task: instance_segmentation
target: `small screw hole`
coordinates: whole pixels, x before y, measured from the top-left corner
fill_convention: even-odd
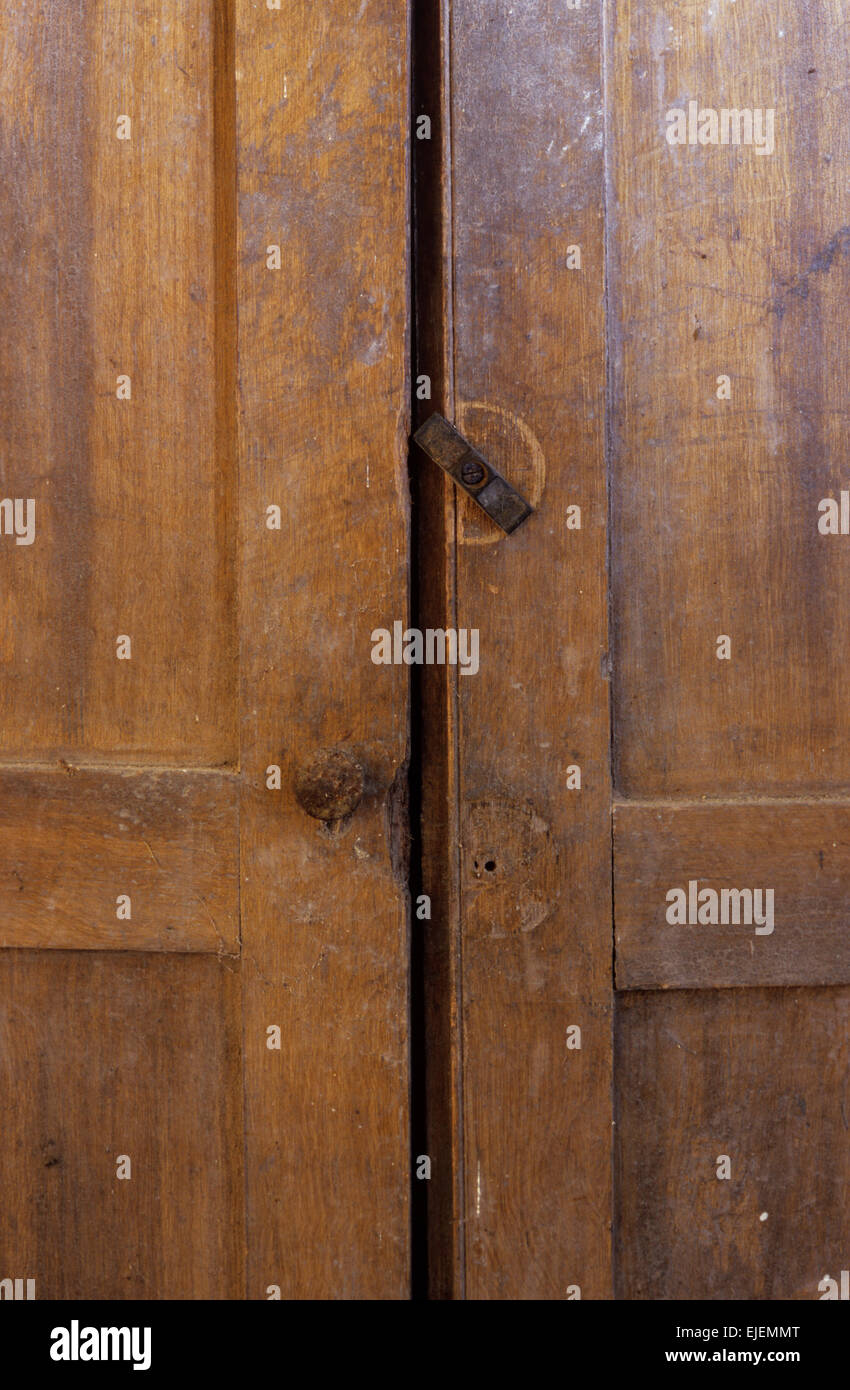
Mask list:
[[[496,863],[494,859],[490,859],[485,862],[484,868],[489,872],[495,871],[496,867]]]

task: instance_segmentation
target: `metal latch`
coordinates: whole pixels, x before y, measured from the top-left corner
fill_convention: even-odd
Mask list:
[[[434,413],[413,435],[414,440],[424,452],[446,472],[506,533],[510,534],[533,513],[533,509],[502,475],[439,413]]]

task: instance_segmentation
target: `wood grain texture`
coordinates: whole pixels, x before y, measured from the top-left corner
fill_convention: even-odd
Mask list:
[[[4,1277],[34,1277],[37,1299],[229,1299],[244,1297],[243,1262],[242,1139],[238,968],[233,961],[186,956],[13,951],[0,953],[0,1210],[0,1265]],[[131,1158],[131,1178],[116,1178],[119,1155]]]
[[[850,1147],[847,1142],[850,1064],[850,990],[815,991],[806,989],[711,991],[667,995],[638,993],[619,997],[617,1033],[617,1297],[623,1299],[806,1300],[819,1298],[818,1282],[846,1268],[850,1229]],[[722,1181],[715,1175],[720,1154],[731,1159],[731,1178]]]
[[[0,1265],[36,1280],[38,1298],[237,1298],[245,1295],[238,948],[238,788],[220,769],[237,761],[233,453],[227,446],[235,417],[232,285],[216,238],[217,220],[229,255],[223,181],[234,178],[219,76],[224,58],[210,0],[167,0],[164,4],[73,0],[58,7],[27,0],[0,18],[0,158],[4,187],[0,228],[8,259],[0,284],[0,479],[3,497],[35,500],[35,536],[30,546],[0,535],[0,744],[0,944],[0,986]],[[131,659],[116,660],[117,636],[130,637]],[[121,1153],[133,1163],[128,1181],[115,1176]],[[131,919],[117,918],[118,895],[130,898]],[[128,140],[117,139],[119,115],[129,117]],[[129,399],[118,398],[119,377],[129,378]]]
[[[611,225],[610,296],[615,784],[623,796],[840,793],[850,786],[850,736],[845,715],[850,691],[844,636],[850,604],[849,537],[819,535],[818,501],[847,487],[847,380],[850,361],[850,202],[850,142],[843,104],[849,19],[841,0],[811,5],[753,0],[707,8],[676,0],[666,5],[609,4],[612,38],[609,78],[614,221]],[[668,145],[666,113],[693,100],[702,108],[775,109],[775,150],[765,156],[746,146]],[[732,636],[732,660],[717,660],[715,642],[719,634]],[[730,377],[731,400],[717,398],[719,375]]]
[[[409,1207],[406,828],[402,793],[408,748],[405,668],[372,665],[370,633],[407,615],[406,439],[410,417],[407,362],[408,42],[406,0],[368,0],[356,13],[340,0],[298,0],[280,12],[242,0],[236,7],[242,683],[242,911],[246,1072],[249,1298],[263,1298],[274,1283],[285,1298],[403,1298],[409,1289]],[[364,799],[348,820],[329,827],[307,816],[294,801],[294,774],[319,750],[342,744],[364,772]],[[283,767],[281,791],[266,789],[266,767]],[[282,530],[266,529],[266,508],[282,508]],[[266,268],[269,245],[281,246],[281,270]],[[266,1047],[271,1024],[283,1030],[280,1052]]]
[[[3,497],[34,499],[36,532],[31,546],[0,535],[0,581],[5,598],[0,634],[0,735],[4,757],[30,761],[81,752],[130,761],[200,765],[233,763],[236,753],[233,455],[221,449],[219,325],[224,290],[215,251],[216,167],[213,106],[213,5],[208,1],[72,0],[58,7],[29,0],[4,13],[0,27],[0,168],[6,193],[0,211],[0,237],[8,252],[7,271],[0,280],[0,396],[0,482]],[[117,636],[132,637],[132,659],[116,660]],[[118,376],[130,377],[131,400],[117,399]],[[130,116],[130,139],[117,139],[119,115]]]
[[[618,987],[671,991],[621,995],[618,1001],[616,1287],[620,1299],[817,1299],[819,1280],[847,1265],[847,990],[717,987],[843,983],[848,980],[845,919],[850,745],[844,713],[850,688],[842,646],[848,605],[847,537],[819,534],[819,502],[846,487],[850,142],[838,94],[844,87],[849,19],[838,1],[715,6],[607,4],[610,135],[609,309],[614,783],[624,803],[615,808],[614,872]],[[773,888],[774,932],[757,937],[752,926],[667,924],[665,893],[692,880],[702,888]],[[774,111],[774,149],[760,156],[751,145],[669,144],[667,113],[697,110]],[[715,1177],[720,1154],[731,1156],[731,1181]],[[720,635],[731,640],[731,660],[716,659]]]
[[[616,979],[619,989],[704,988],[740,985],[850,984],[850,942],[846,927],[847,887],[850,877],[850,806],[845,802],[761,802],[755,803],[617,805],[614,816]],[[772,932],[743,924],[744,905],[737,909],[738,925],[729,906],[727,923],[668,924],[668,891],[679,887],[687,894],[689,881],[719,894],[725,889],[772,889]],[[712,906],[708,898],[703,913],[710,918]]]
[[[580,1286],[582,1298],[610,1298],[611,977],[608,728],[606,654],[603,306],[601,24],[597,8],[571,12],[547,0],[517,6],[501,0],[456,0],[451,8],[451,117],[454,424],[540,510],[507,539],[465,498],[458,498],[457,626],[480,630],[480,672],[458,680],[461,903],[464,1296],[471,1299],[566,1298],[569,1286]],[[567,1028],[581,1027],[581,1050],[567,1050]],[[567,268],[567,249],[580,244],[582,269]],[[581,507],[581,529],[567,529],[567,507]],[[581,766],[581,790],[566,789],[570,766]]]
[[[67,772],[3,769],[0,777],[0,946],[238,953],[238,785],[233,777],[195,772],[113,772],[69,767]],[[117,897],[129,896],[131,917],[118,919]]]

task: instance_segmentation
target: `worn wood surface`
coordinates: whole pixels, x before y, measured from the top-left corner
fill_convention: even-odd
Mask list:
[[[125,953],[1,951],[0,960],[0,1266],[4,1277],[35,1278],[37,1299],[230,1299],[243,1297],[244,1228],[243,1224],[239,980],[234,961],[209,957]],[[130,1178],[117,1178],[119,1157],[130,1158]]]
[[[617,1148],[616,1297],[622,1299],[813,1300],[825,1275],[836,1278],[846,1266],[850,1234],[848,1116],[850,1112],[850,991],[843,989],[706,990],[684,994],[635,993],[619,997],[617,1032]],[[730,1158],[730,1178],[717,1178],[719,1156]]]
[[[618,996],[616,1296],[624,1298],[813,1299],[822,1276],[847,1265],[847,990],[721,989],[733,985],[839,984],[847,981],[845,799],[850,775],[846,712],[850,676],[842,647],[848,606],[847,536],[819,534],[820,502],[846,487],[850,150],[840,97],[846,86],[847,13],[838,0],[811,5],[740,0],[734,6],[608,4],[607,85],[610,105],[609,378],[614,782],[625,804],[616,806],[614,851],[618,986],[659,991]],[[667,925],[664,894],[692,879],[704,887],[774,887],[775,933],[756,937],[753,928]],[[667,143],[667,112],[774,110],[774,148]],[[716,1179],[720,1154],[731,1155],[732,1180]],[[719,637],[730,639],[730,659],[717,659]]]
[[[418,151],[416,361],[439,408],[538,509],[507,539],[420,458],[413,460],[417,528],[409,549],[408,24],[407,0],[294,0],[278,12],[260,0],[25,3],[0,18],[0,227],[7,267],[0,279],[0,480],[3,498],[35,499],[34,544],[0,534],[0,946],[0,1019],[0,1274],[37,1280],[38,1297],[405,1298],[409,1292],[411,1158],[428,1152],[428,1285],[438,1298],[809,1298],[846,1264],[848,959],[842,922],[847,874],[847,536],[819,534],[820,503],[846,489],[850,144],[841,112],[848,24],[840,2],[565,6],[550,0],[437,0],[414,8],[419,44],[432,44],[413,102],[433,120],[431,145]],[[411,745],[407,669],[371,663],[371,630],[408,619],[411,555],[418,624],[478,629],[481,670],[417,672]],[[694,877],[702,886],[775,890],[774,933],[667,925],[665,893]],[[604,428],[608,384],[617,970],[616,1287],[611,1274],[611,873]],[[775,150],[668,145],[666,111],[699,106],[775,109]],[[363,771],[363,799],[342,822],[313,820],[295,799],[295,777],[313,755],[342,747]],[[409,921],[405,782],[412,750],[420,831],[415,886],[431,897],[431,919]],[[408,960],[413,959],[422,1127],[409,1134]],[[117,1154],[131,1155],[132,1181],[115,1179]]]
[[[845,802],[761,802],[753,803],[679,803],[621,804],[615,807],[614,832],[616,979],[619,989],[700,988],[746,985],[837,984],[850,982],[850,942],[846,922],[848,883],[850,879],[850,805]],[[762,890],[758,915],[768,918],[759,927],[744,924],[745,903],[737,909],[738,925],[734,921],[732,902],[726,906],[727,923],[710,921],[715,906],[707,896],[699,906],[699,893],[709,889],[718,894],[718,918],[722,907],[722,893],[731,889]],[[689,882],[697,883],[695,925],[668,922],[666,913],[678,910],[667,899],[668,891],[679,888],[687,895]],[[769,906],[764,891],[773,893]]]
[[[849,16],[840,0],[811,5],[753,0],[707,8],[682,2],[664,5],[611,4],[610,147],[615,214],[610,240],[612,582],[615,782],[623,796],[826,793],[850,785],[850,673],[843,636],[850,604],[849,537],[818,534],[819,501],[847,487],[847,371],[850,353],[849,145],[843,107]],[[667,145],[665,113],[692,100],[702,108],[775,109],[775,150],[760,156],[753,147]],[[717,660],[716,638],[731,637],[731,660]],[[730,378],[731,400],[717,398],[719,376]]]
[[[480,631],[480,671],[457,679],[461,934],[457,952],[461,1006],[454,1042],[463,1065],[453,1155],[462,1166],[462,1252],[455,1253],[454,1295],[475,1299],[564,1298],[572,1285],[586,1298],[610,1297],[610,920],[605,603],[605,511],[603,454],[603,329],[601,27],[598,11],[567,12],[545,0],[521,6],[454,0],[450,30],[451,234],[441,251],[450,256],[454,343],[444,393],[456,425],[540,511],[507,539],[465,498],[458,498],[457,598],[444,622]],[[581,245],[582,269],[567,269],[567,246]],[[581,766],[581,790],[567,791],[568,767]],[[567,529],[569,505],[581,506],[582,529]],[[568,1029],[581,1027],[581,1049],[567,1050]],[[445,546],[429,562],[444,564]]]
[[[0,950],[0,1105],[0,1261],[4,1271],[35,1278],[38,1298],[226,1298],[245,1294],[238,946],[238,816],[236,778],[224,772],[237,758],[234,452],[225,446],[235,415],[232,293],[217,237],[226,200],[220,80],[222,31],[207,0],[168,0],[160,5],[74,0],[63,6],[17,5],[0,19],[0,233],[8,253],[0,284],[0,463],[3,498],[34,500],[35,534],[29,546],[0,535],[0,760],[0,940],[4,947],[51,947],[51,951]],[[121,1153],[132,1160],[129,1179],[116,1177]],[[123,894],[130,898],[130,920],[116,915]]]
[[[236,7],[242,690],[242,919],[247,1127],[248,1297],[263,1298],[272,1284],[287,1298],[402,1298],[408,1292],[408,1224],[407,905],[402,794],[408,745],[406,668],[372,664],[370,633],[407,616],[406,438],[409,422],[407,315],[407,7],[404,0],[377,0],[355,12],[340,0],[299,0],[280,12],[240,0]],[[342,744],[364,771],[364,798],[351,817],[333,827],[312,819],[296,803],[292,782],[304,759]],[[266,789],[266,768],[281,765],[282,790]],[[282,529],[266,529],[266,509],[281,506]],[[267,269],[269,245],[281,246],[281,270]],[[282,1030],[281,1051],[267,1049],[267,1028]]]
[[[3,770],[0,780],[0,947],[238,952],[238,787],[234,777],[207,772],[125,772],[70,768],[66,771]]]
[[[4,758],[29,761],[76,754],[141,762],[217,765],[236,761],[232,455],[216,451],[216,296],[212,5],[203,0],[138,5],[131,0],[73,0],[54,7],[29,1],[5,12],[0,25],[0,163],[3,175],[0,238],[8,253],[0,285],[0,475],[3,497],[34,499],[36,532],[31,546],[0,535],[0,584],[4,597],[0,639],[0,749]],[[131,637],[132,659],[116,659],[118,636]],[[118,376],[130,378],[131,399],[118,399]],[[120,115],[130,116],[130,139],[117,138]]]

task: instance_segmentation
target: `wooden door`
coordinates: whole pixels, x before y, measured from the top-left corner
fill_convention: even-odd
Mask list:
[[[439,108],[438,149],[417,150],[420,241],[441,247],[437,258],[418,248],[420,372],[434,373],[441,408],[538,508],[521,530],[506,538],[437,481],[422,508],[423,612],[481,630],[477,680],[425,677],[426,748],[445,773],[427,789],[422,862],[442,911],[426,943],[429,1145],[453,1156],[430,1191],[430,1277],[433,1296],[492,1299],[816,1299],[831,1296],[848,1256],[848,798],[847,537],[848,149],[841,99],[848,28],[841,4],[615,4],[456,0],[430,6],[427,44],[445,60],[424,69],[418,103]]]
[[[33,1280],[36,1298],[172,1299],[391,1298],[633,1300],[830,1298],[848,1258],[849,763],[845,725],[850,485],[845,478],[849,148],[840,113],[847,25],[840,3],[630,4],[608,0],[286,0],[73,0],[52,7],[25,0],[0,20],[0,237],[0,614],[0,1291]],[[412,425],[439,409],[530,499],[535,514],[505,537],[406,443]],[[371,633],[404,621],[479,632],[480,667],[374,665]]]
[[[29,0],[6,9],[0,29],[2,483],[2,665],[0,737],[0,1279],[33,1280],[39,1298],[403,1297],[408,1290],[407,937],[399,793],[407,751],[407,695],[397,667],[375,684],[368,631],[405,613],[407,586],[405,471],[408,400],[406,278],[407,38],[404,0],[353,8],[343,3],[83,0],[49,6]],[[356,780],[347,817],[327,821],[322,798],[340,762]]]

